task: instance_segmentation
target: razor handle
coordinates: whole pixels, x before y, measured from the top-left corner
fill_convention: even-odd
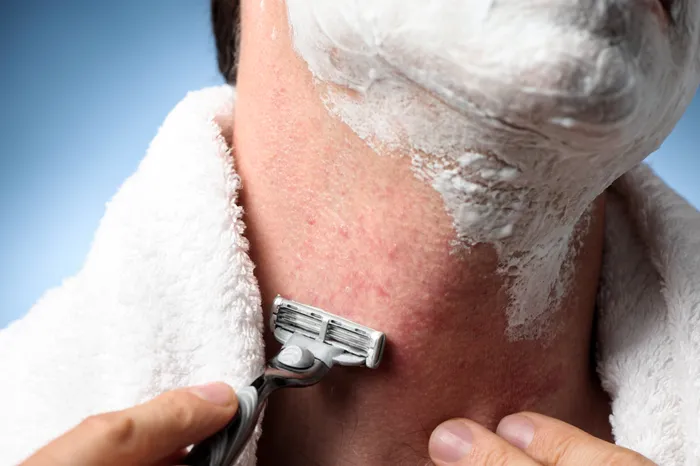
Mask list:
[[[238,409],[232,420],[221,430],[193,447],[181,463],[188,466],[232,466],[238,459],[252,434],[269,395],[280,388],[309,386],[318,382],[331,369],[324,362],[315,358],[306,350],[293,346],[287,346],[275,357],[269,361],[264,373],[249,386],[237,391]],[[291,352],[293,359],[289,357]]]

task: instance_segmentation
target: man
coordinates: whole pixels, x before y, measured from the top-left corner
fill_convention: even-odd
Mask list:
[[[527,410],[558,418],[595,436],[634,449],[660,464],[692,464],[698,456],[698,247],[698,214],[638,164],[663,141],[682,113],[700,82],[700,6],[693,2],[549,0],[544,2],[269,1],[240,3],[240,50],[235,2],[213,2],[221,69],[238,87],[207,90],[189,97],[169,116],[137,173],[125,183],[107,210],[84,269],[60,289],[49,293],[26,318],[1,333],[2,373],[11,374],[4,437],[25,438],[8,448],[10,461],[18,460],[91,413],[123,408],[171,388],[220,378],[237,387],[249,382],[262,366],[262,313],[277,293],[348,317],[387,334],[390,344],[379,372],[336,370],[315,388],[279,393],[270,401],[262,428],[257,464],[424,464],[431,430],[446,419],[463,416],[493,430],[507,414]],[[453,427],[450,433],[436,434],[435,440],[465,446],[464,429]],[[268,358],[277,349],[265,329]],[[243,463],[255,464],[251,446]],[[472,423],[469,436],[481,436]]]

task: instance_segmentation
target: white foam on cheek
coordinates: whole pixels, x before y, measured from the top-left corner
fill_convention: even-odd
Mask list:
[[[692,93],[679,84],[692,86],[687,67],[670,58],[672,50],[656,20],[635,0],[460,0],[425,1],[419,0],[287,0],[288,14],[296,49],[319,81],[333,83],[325,96],[325,106],[377,151],[409,154],[416,175],[439,191],[455,224],[455,249],[479,243],[493,244],[500,256],[500,272],[506,277],[512,298],[508,313],[512,338],[542,336],[548,311],[553,310],[566,293],[573,273],[570,261],[575,252],[574,227],[593,201],[612,181],[651,152],[669,132]]]

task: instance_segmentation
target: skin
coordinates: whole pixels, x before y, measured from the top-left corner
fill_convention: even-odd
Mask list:
[[[314,81],[307,65],[293,50],[283,1],[243,1],[241,54],[233,146],[236,168],[243,181],[242,201],[253,258],[266,310],[276,293],[323,308],[385,332],[389,342],[385,358],[379,370],[338,368],[319,384],[309,389],[281,391],[270,400],[259,446],[259,465],[421,465],[425,464],[528,465],[650,464],[646,459],[610,443],[609,405],[596,374],[593,359],[593,324],[603,242],[605,193],[589,193],[590,220],[572,223],[578,248],[570,247],[573,285],[555,308],[547,309],[554,338],[512,341],[506,337],[509,281],[498,273],[498,253],[491,244],[478,243],[456,255],[451,246],[456,237],[455,226],[438,192],[415,177],[403,147],[385,148],[381,156],[321,103],[330,90],[353,93],[337,83]],[[190,393],[165,396],[166,402],[96,417],[40,451],[30,464],[64,464],[81,453],[88,463],[114,457],[128,463],[163,464],[184,445],[195,442],[224,425],[234,408],[226,408],[211,420],[212,408]],[[633,155],[640,159],[672,129],[700,75],[697,29],[700,7],[685,1],[682,18],[674,24],[658,23],[675,43],[688,46],[662,56],[668,65],[653,68],[664,87],[657,92],[643,92],[648,108],[660,109],[658,119],[643,140],[645,149]],[[154,452],[123,432],[137,429],[159,446]],[[271,356],[279,349],[268,333],[267,353]],[[533,176],[529,186],[536,193],[542,181]],[[503,147],[518,154],[520,147]],[[513,425],[532,429],[515,431]]]
[[[547,466],[602,465],[651,466],[655,464],[635,452],[611,444],[591,436],[582,431],[562,422],[536,413],[525,412],[503,418],[494,433],[476,423],[466,420],[452,420],[442,425],[431,435],[430,446],[431,457],[435,465],[476,466]]]

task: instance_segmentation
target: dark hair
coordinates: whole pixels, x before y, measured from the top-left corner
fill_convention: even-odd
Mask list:
[[[217,53],[217,58],[219,70],[226,81],[231,84],[235,84],[238,60],[240,32],[240,0],[211,0],[211,20]]]

